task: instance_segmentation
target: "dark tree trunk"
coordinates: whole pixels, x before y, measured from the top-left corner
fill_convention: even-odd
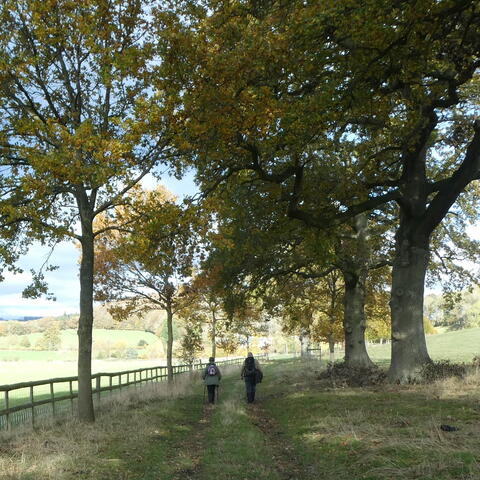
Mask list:
[[[365,313],[365,292],[366,270],[357,274],[349,272],[343,272],[345,285],[344,306],[344,323],[345,345],[345,362],[348,366],[355,367],[369,367],[374,365],[369,356],[366,348],[365,337],[366,324]]]
[[[91,366],[92,344],[93,312],[93,286],[94,264],[94,241],[92,221],[87,219],[82,219],[82,239],[81,243],[82,253],[80,269],[80,312],[78,328],[78,340],[79,344],[78,357],[78,417],[81,422],[94,422],[95,418],[93,405],[91,376],[92,374]]]
[[[365,341],[365,332],[366,328],[365,309],[366,283],[370,258],[368,223],[367,215],[363,213],[355,217],[353,227],[355,234],[355,239],[351,249],[347,252],[343,252],[339,263],[345,283],[344,304],[344,322],[343,320],[345,343],[345,361],[348,366],[355,367],[369,367],[374,365],[367,352]]]
[[[166,312],[167,314],[167,375],[169,383],[173,382],[173,365],[172,361],[173,351],[173,314],[171,306],[167,306]]]
[[[405,230],[410,231],[405,224],[400,226],[397,237],[396,253],[392,273],[392,287],[390,304],[392,321],[392,343],[391,347],[392,357],[389,373],[389,378],[393,381],[402,383],[417,379],[423,366],[431,361],[427,349],[424,331],[423,316],[424,283],[429,257],[429,238],[415,238],[415,234],[405,235]]]

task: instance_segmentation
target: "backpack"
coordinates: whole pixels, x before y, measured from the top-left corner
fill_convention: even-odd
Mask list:
[[[255,362],[253,357],[247,357],[245,361],[245,365],[244,376],[249,377],[255,376],[256,369],[255,366]]]
[[[213,376],[217,375],[217,368],[214,364],[210,364],[207,368],[207,373],[209,376]]]

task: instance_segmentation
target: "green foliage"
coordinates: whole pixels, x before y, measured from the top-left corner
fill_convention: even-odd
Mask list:
[[[20,341],[20,346],[27,348],[31,347],[31,343],[27,336],[24,336]]]
[[[186,324],[184,329],[185,331],[180,342],[179,356],[186,364],[193,364],[199,353],[203,351],[202,330],[201,323],[191,321]]]
[[[432,322],[436,326],[442,326],[446,327],[450,330],[460,330],[464,328],[472,328],[480,326],[480,287],[476,286],[470,290],[452,292],[447,295],[436,295],[432,294],[426,297],[425,304],[426,315]]]
[[[424,330],[427,335],[437,334],[438,332],[427,317],[425,317],[424,320]]]
[[[60,329],[57,323],[52,323],[50,327],[48,327],[42,335],[37,341],[35,345],[39,350],[58,350],[61,345],[61,338]]]

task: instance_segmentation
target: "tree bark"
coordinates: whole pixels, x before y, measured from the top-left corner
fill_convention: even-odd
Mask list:
[[[93,286],[94,264],[94,241],[92,220],[87,218],[82,218],[82,239],[81,243],[82,253],[80,269],[80,312],[78,328],[78,340],[79,344],[78,357],[78,417],[81,422],[94,422],[95,418],[93,403],[91,377],[92,373],[91,366],[92,344],[93,312]]]
[[[420,371],[425,364],[431,362],[427,349],[424,330],[423,317],[424,283],[429,257],[429,238],[418,239],[413,235],[404,234],[404,230],[413,231],[406,226],[408,222],[404,218],[404,224],[400,226],[397,237],[396,253],[392,273],[392,287],[390,304],[392,321],[391,349],[392,357],[389,375],[390,380],[401,383],[412,381],[420,378]]]
[[[169,383],[173,382],[173,365],[172,361],[173,351],[173,314],[171,306],[167,306],[166,310],[167,316],[167,377]]]
[[[345,341],[345,363],[351,367],[370,367],[374,365],[369,356],[366,348],[365,339],[366,322],[365,313],[366,282],[370,257],[368,222],[367,215],[363,213],[356,216],[352,226],[355,233],[355,239],[351,249],[347,252],[342,252],[339,264],[344,280],[345,287],[344,300],[344,318],[343,322]]]
[[[345,345],[345,363],[351,367],[370,367],[374,365],[369,356],[366,348],[365,337],[366,324],[365,313],[365,295],[366,269],[358,273],[348,272],[343,272],[345,286],[344,303],[344,323]]]
[[[302,331],[299,337],[301,348],[301,357],[306,358],[310,356],[310,333],[308,328],[304,328],[306,329],[302,329]]]
[[[328,339],[329,349],[329,360],[332,364],[335,360],[335,341],[333,335],[329,335]]]

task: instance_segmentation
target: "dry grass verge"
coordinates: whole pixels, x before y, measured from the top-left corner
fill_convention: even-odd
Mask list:
[[[0,476],[2,480],[19,479],[26,480],[83,478],[88,479],[97,479],[92,459],[101,457],[111,443],[120,438],[128,436],[129,444],[143,445],[145,438],[154,439],[161,438],[164,433],[158,423],[152,421],[159,408],[165,409],[172,408],[176,400],[190,394],[193,385],[198,384],[200,373],[194,372],[191,376],[187,374],[177,377],[172,386],[165,383],[150,384],[136,389],[132,388],[102,400],[95,424],[83,424],[75,420],[69,420],[59,425],[51,421],[33,431],[19,430],[3,433],[0,439]],[[111,458],[104,461],[113,465],[121,463],[123,459]],[[140,460],[141,452],[127,452],[127,456],[137,455]]]

